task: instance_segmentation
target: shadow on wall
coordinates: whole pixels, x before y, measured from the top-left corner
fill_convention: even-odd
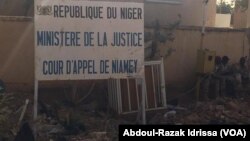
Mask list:
[[[34,0],[1,0],[0,3],[0,15],[9,16],[24,16],[33,17],[34,9]]]
[[[160,49],[159,50],[160,45],[165,44],[169,42],[173,42],[175,38],[174,36],[174,32],[179,26],[181,22],[181,20],[179,20],[167,26],[167,29],[162,29],[160,24],[158,20],[156,20],[153,24],[152,29],[154,30],[146,32],[145,33],[145,55],[145,60],[147,61],[159,59],[158,60],[162,57],[166,58],[170,56],[175,50],[174,48],[166,47],[162,53]]]

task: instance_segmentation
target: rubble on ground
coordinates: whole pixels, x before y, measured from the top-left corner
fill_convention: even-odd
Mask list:
[[[174,119],[167,119],[163,117],[160,121],[161,123],[180,124],[184,125],[189,124],[242,124],[249,124],[250,122],[250,111],[248,107],[250,106],[250,96],[247,96],[243,98],[231,98],[227,97],[219,98],[215,100],[212,100],[204,102],[199,102],[195,104],[193,104],[193,108],[191,108],[185,111],[177,111],[176,114],[174,121],[169,122],[169,121]],[[164,114],[168,114],[168,112]]]
[[[118,126],[121,124],[136,124],[136,117],[132,120],[125,117],[127,116],[119,116],[107,108],[109,110],[99,110],[98,106],[95,101],[83,103],[76,106],[70,106],[61,101],[57,100],[57,106],[50,103],[40,102],[39,105],[39,112],[37,120],[33,122],[33,94],[23,93],[4,93],[0,98],[0,140],[13,140],[19,129],[18,122],[21,115],[22,109],[26,99],[30,100],[24,119],[24,120],[29,122],[32,128],[36,124],[37,136],[38,141],[94,141],[118,141]],[[250,107],[250,95],[245,95],[239,98],[224,97],[213,100],[204,101],[196,103],[190,103],[189,106],[183,107],[178,107],[169,105],[167,110],[161,111],[155,111],[155,114],[147,114],[147,124],[162,124],[166,125],[171,124],[179,125],[192,124],[250,124],[250,111],[248,107]]]

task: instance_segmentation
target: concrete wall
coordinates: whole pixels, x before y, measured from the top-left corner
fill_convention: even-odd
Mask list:
[[[169,4],[159,3],[149,2],[145,1],[145,24],[148,25],[152,25],[152,24],[155,20],[159,20],[161,25],[167,25],[179,20],[179,16],[181,16],[181,25],[192,26],[200,26],[202,25],[204,5],[201,0],[178,0],[182,3],[180,4]],[[207,15],[206,26],[211,26],[212,28],[215,24],[216,6],[216,0],[210,0],[207,7]]]
[[[216,18],[215,27],[231,27],[231,14],[216,14]]]
[[[33,10],[34,12],[33,8],[34,9],[32,1],[34,0],[2,0],[4,1],[0,4],[4,4],[0,7],[0,15],[5,16],[33,16]]]
[[[201,35],[200,30],[202,29],[196,28],[183,28],[175,31],[174,36],[175,34],[175,40],[172,42],[168,42],[160,46],[161,53],[165,53],[166,48],[174,48],[176,51],[172,53],[169,57],[165,59],[165,74],[166,84],[169,86],[174,86],[189,87],[195,83],[195,74],[196,65],[197,49],[199,49],[201,45]],[[212,28],[213,29],[208,29],[204,37],[203,47],[207,49],[216,51],[217,55],[221,56],[226,55],[230,57],[230,63],[235,63],[239,61],[240,57],[249,55],[249,45],[246,37],[245,36],[245,30],[240,30]],[[162,57],[166,54],[161,54]]]
[[[249,28],[250,26],[250,2],[248,2],[248,9],[246,10],[242,10],[241,8],[235,9],[234,13],[233,14],[233,27],[236,28]]]
[[[20,85],[20,84],[24,87],[29,87],[33,85],[34,73],[34,32],[34,26],[32,20],[34,19],[22,18],[2,18],[1,16],[0,21],[0,32],[1,30],[0,39],[0,79],[2,79],[7,83],[13,85],[17,84]]]
[[[250,4],[249,0],[248,0],[248,4],[247,15],[247,28],[249,28],[250,26]]]
[[[246,28],[247,26],[247,11],[244,11],[240,9],[235,9],[235,10],[232,17],[233,17],[232,22],[233,22],[232,25],[233,23],[233,28]]]
[[[34,35],[33,19],[13,18],[0,18],[0,32],[1,30],[0,39],[0,79],[2,79],[11,86],[13,85],[17,85],[25,87],[32,88],[33,84],[34,74]],[[190,28],[180,28],[174,32],[175,40],[172,42],[168,42],[160,46],[161,53],[164,53],[166,48],[174,48],[176,51],[172,53],[169,57],[165,59],[165,71],[166,81],[167,85],[173,85],[188,86],[194,82],[195,80],[196,52],[200,47],[201,43],[201,37],[200,28],[188,27]],[[231,58],[230,63],[234,63],[238,61],[241,56],[248,56],[249,50],[249,46],[247,40],[245,36],[245,30],[222,29],[208,28],[206,30],[206,34],[204,38],[204,48],[206,48],[217,51],[217,55],[227,55]],[[146,28],[145,32],[151,30],[151,28]]]

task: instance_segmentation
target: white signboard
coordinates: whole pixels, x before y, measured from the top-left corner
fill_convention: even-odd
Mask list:
[[[35,73],[37,80],[71,80],[94,79],[122,78],[133,77],[141,77],[144,73],[144,14],[143,3],[119,2],[108,2],[76,0],[35,0]]]

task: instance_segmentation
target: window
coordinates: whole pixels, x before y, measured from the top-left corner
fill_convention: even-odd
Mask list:
[[[159,3],[168,4],[172,4],[177,5],[182,4],[182,0],[146,0],[146,2],[151,3]]]

